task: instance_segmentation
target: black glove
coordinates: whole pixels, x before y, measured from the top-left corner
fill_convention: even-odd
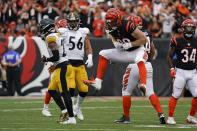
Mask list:
[[[41,58],[42,62],[48,62],[47,57],[46,56],[42,56]]]

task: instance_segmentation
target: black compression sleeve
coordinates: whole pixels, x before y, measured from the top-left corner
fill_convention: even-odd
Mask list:
[[[59,51],[57,50],[53,50],[52,52],[53,56],[49,58],[47,58],[47,61],[52,62],[58,61],[59,59]]]

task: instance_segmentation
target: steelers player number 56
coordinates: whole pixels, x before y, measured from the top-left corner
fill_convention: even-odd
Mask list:
[[[71,43],[71,48],[70,46],[69,50],[72,50],[76,48],[79,50],[82,50],[83,45],[82,38],[81,36],[76,44],[75,42],[76,40],[74,39],[77,39],[73,36],[70,36],[69,41],[70,45]]]

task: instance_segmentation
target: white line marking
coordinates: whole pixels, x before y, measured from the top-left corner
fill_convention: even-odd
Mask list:
[[[44,129],[47,130],[51,130],[55,131],[53,130],[60,131],[73,131],[78,130],[91,131],[95,131],[93,130],[98,131],[96,130],[103,131],[118,131],[118,129],[104,129],[98,128],[100,129],[96,128],[92,129],[90,128],[86,129],[88,128],[80,129],[64,129],[66,128],[61,129],[47,128]],[[17,130],[39,130],[42,128],[17,128]],[[1,129],[4,130],[16,130],[16,128],[0,128],[1,131]],[[65,125],[65,127],[67,126],[69,125]],[[75,126],[77,125],[73,125],[71,126]]]
[[[22,109],[4,109],[0,110],[0,112],[5,112],[20,111],[39,111],[43,109],[41,108],[24,108]],[[86,110],[87,108],[88,110],[91,109],[118,109],[123,107],[119,106],[121,107],[113,106],[101,106],[99,107],[94,106],[90,107],[83,107],[81,108]],[[132,110],[134,108],[146,108],[144,107],[148,108],[152,108],[151,104],[150,106],[132,106]],[[177,105],[177,107],[189,107],[189,105]],[[58,108],[50,108],[50,110],[55,110]],[[168,105],[162,105],[162,107],[168,107]]]

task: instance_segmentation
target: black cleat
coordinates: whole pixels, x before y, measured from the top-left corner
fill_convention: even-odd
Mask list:
[[[121,124],[130,124],[131,122],[130,123],[130,118],[129,117],[125,117],[124,114],[122,117],[114,121],[114,123]]]
[[[163,113],[161,113],[159,117],[160,124],[166,124],[166,122],[165,117]]]

